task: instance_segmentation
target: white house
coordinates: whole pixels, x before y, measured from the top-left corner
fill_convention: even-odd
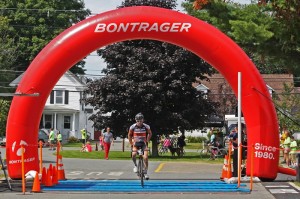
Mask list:
[[[94,139],[94,133],[93,122],[88,120],[88,118],[93,112],[92,107],[86,107],[83,103],[79,102],[82,97],[86,84],[82,81],[79,78],[69,71],[67,71],[59,80],[53,89],[51,93],[46,102],[40,123],[39,129],[40,128],[50,129],[52,126],[55,130],[59,130],[62,134],[64,140],[68,139],[69,137],[73,136],[77,138],[81,138],[80,130],[86,128],[92,139]],[[23,75],[22,74],[9,85],[13,86],[17,86],[21,79]]]

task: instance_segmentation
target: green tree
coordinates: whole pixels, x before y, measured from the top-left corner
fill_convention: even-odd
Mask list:
[[[74,24],[86,18],[91,13],[90,10],[84,9],[84,2],[75,0],[17,0],[6,0],[0,2],[0,17],[5,17],[8,19],[9,29],[9,33],[8,31],[9,38],[13,39],[18,46],[18,54],[15,66],[17,70],[22,71],[26,70],[30,63],[43,48],[55,37],[63,31]],[[70,70],[75,73],[84,74],[84,61],[81,61]]]
[[[0,136],[5,136],[6,132],[6,129],[7,117],[10,105],[10,102],[6,100],[0,99]]]
[[[14,39],[10,38],[8,33],[9,31],[8,19],[6,17],[0,16],[0,44],[1,42],[0,49],[0,93],[11,92],[13,90],[8,87],[8,83],[13,79],[15,74],[10,71],[14,69],[14,66],[16,59],[18,55],[17,52],[17,47],[18,47],[15,43]]]
[[[280,28],[278,22],[269,7],[262,6],[261,4],[254,3],[247,5],[241,5],[230,1],[218,0],[198,0],[206,3],[202,3],[199,9],[195,9],[195,2],[192,0],[183,4],[186,11],[191,15],[208,22],[230,37],[245,51],[255,64],[261,73],[267,74],[280,73],[286,73],[290,71],[285,62],[292,61],[296,58],[291,59],[288,57],[294,53],[284,53],[282,50],[282,46],[281,37],[278,36],[280,31],[284,33],[285,29]]]
[[[298,77],[300,77],[300,58],[299,60],[300,54],[300,37],[299,39],[300,31],[300,1],[296,0],[260,0],[261,6],[264,9],[268,12],[275,18],[275,22],[273,26],[274,34],[274,40],[277,45],[275,46],[278,52],[275,56],[278,55],[276,60],[278,63],[287,67],[288,71]],[[298,83],[295,85],[299,86],[300,84]]]
[[[141,111],[145,115],[146,123],[150,124],[153,134],[152,140],[153,146],[153,155],[158,155],[157,150],[156,135],[161,134],[170,134],[178,131],[178,127],[182,130],[190,130],[197,129],[204,126],[204,122],[210,114],[214,113],[214,104],[203,98],[201,93],[199,93],[191,86],[197,77],[201,79],[205,78],[203,74],[211,74],[213,69],[195,55],[182,48],[170,44],[157,41],[147,40],[135,40],[122,42],[108,46],[98,51],[98,54],[104,59],[107,64],[107,69],[103,70],[106,76],[101,79],[90,82],[86,91],[86,98],[83,99],[85,103],[93,106],[98,111],[88,119],[94,120],[94,126],[100,129],[105,126],[109,126],[114,130],[115,134],[127,135],[129,126],[134,122],[134,115]],[[149,5],[167,8],[175,8],[177,1],[144,1],[125,1],[121,6]]]
[[[300,128],[300,114],[299,109],[300,99],[300,95],[297,93],[295,93],[295,89],[293,85],[284,84],[284,91],[280,94],[274,97],[274,102],[276,105],[277,112],[277,116],[279,121],[279,124],[281,128],[285,126],[290,130],[294,132],[299,132]]]

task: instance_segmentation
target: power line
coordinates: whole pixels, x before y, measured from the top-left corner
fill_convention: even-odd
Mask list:
[[[266,98],[273,103],[277,111],[278,111],[291,121],[295,124],[299,126],[300,126],[300,124],[292,118],[286,114],[286,113],[281,110],[280,106],[276,104],[273,100],[273,99],[268,96],[264,95],[262,92],[255,88],[252,88],[261,95]]]
[[[54,12],[87,12],[87,10],[77,10],[71,9],[73,10],[59,9],[61,10],[49,8],[40,9],[36,9],[22,8],[0,8],[0,10],[11,10],[26,11],[40,11],[51,12],[49,11]]]
[[[87,10],[77,10],[71,9],[73,10],[59,9],[60,10],[56,9],[49,8],[39,9],[33,9],[17,8],[0,8],[0,10],[7,11],[5,10],[9,11],[13,10],[24,11],[29,11],[40,12],[42,11],[46,13],[44,14],[50,15],[50,11],[51,13],[60,12],[67,12],[80,13],[80,12],[84,13],[88,13],[90,15],[87,17],[91,17],[96,15],[100,13],[92,13],[89,9],[83,8]]]

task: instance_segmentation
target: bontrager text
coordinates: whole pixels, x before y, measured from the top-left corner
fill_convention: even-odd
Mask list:
[[[129,23],[118,23],[120,24],[114,23],[107,23],[109,24],[103,23],[99,23],[97,24],[94,32],[98,33],[105,32],[113,33],[114,32],[189,32],[189,30],[192,26],[192,24],[190,23],[186,23],[176,22],[172,23],[166,22],[161,24],[157,23],[139,22],[133,22]]]

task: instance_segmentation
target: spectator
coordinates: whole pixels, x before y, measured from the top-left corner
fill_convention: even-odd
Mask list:
[[[178,148],[179,146],[180,156],[183,156],[184,152],[184,146],[186,146],[185,137],[186,136],[182,135],[178,138],[177,143]]]
[[[296,167],[297,163],[296,161],[297,147],[297,143],[293,136],[290,137],[291,139],[290,147],[291,151],[289,153],[291,164],[290,166],[292,167]]]
[[[214,128],[212,128],[212,130],[210,132],[210,143],[213,144],[216,140],[216,136],[214,132],[215,132]]]
[[[85,149],[86,147],[86,152],[92,152],[92,147],[89,141],[87,143],[86,141]]]
[[[286,133],[285,133],[287,130],[288,129],[284,126],[282,130],[282,132],[280,138],[280,146],[282,149],[284,149],[284,145],[283,144],[286,138]],[[284,150],[283,150],[282,151],[282,155],[284,158]],[[285,160],[281,163],[286,163]]]
[[[63,150],[62,145],[62,136],[59,130],[58,129],[57,136],[57,141],[60,147],[61,152]]]
[[[103,138],[102,136],[104,146],[105,154],[105,158],[106,160],[110,159],[108,157],[110,149],[110,147],[113,143],[114,137],[113,139],[113,134],[112,134],[109,126],[108,128],[107,126],[106,131],[107,132],[103,133]]]
[[[233,154],[233,175],[231,176],[236,177],[238,177],[238,129],[239,128],[235,127],[232,132],[231,132],[229,136],[232,143],[233,149],[234,149]]]
[[[82,143],[86,144],[86,140],[87,136],[86,129],[83,129],[81,130],[82,140],[81,139]]]
[[[49,138],[49,142],[50,146],[49,150],[55,150],[54,146],[55,142],[55,134],[53,128],[50,128]]]
[[[169,137],[170,136],[166,136],[165,140],[163,142],[164,151],[165,149],[167,153],[168,150],[170,146],[171,148],[171,141]]]
[[[286,163],[289,167],[290,163],[290,159],[289,156],[290,148],[291,140],[289,131],[286,131],[284,132],[286,137],[283,143],[284,157],[283,156],[284,160],[282,163]]]

